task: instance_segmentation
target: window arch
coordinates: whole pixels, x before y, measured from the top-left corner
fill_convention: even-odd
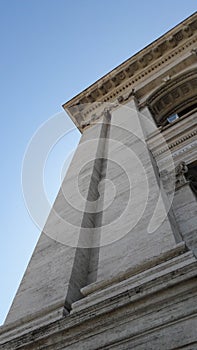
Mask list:
[[[197,108],[197,69],[192,69],[178,76],[173,79],[168,80],[165,84],[154,92],[147,100],[147,104],[158,126],[162,126],[168,123],[169,121],[167,118],[176,114],[179,117]]]

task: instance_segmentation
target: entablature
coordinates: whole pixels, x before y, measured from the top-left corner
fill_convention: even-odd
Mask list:
[[[167,168],[167,159],[171,156],[176,166],[180,161],[184,161],[187,163],[194,162],[197,158],[197,122],[196,124],[197,116],[197,108],[196,110],[188,113],[175,121],[171,124],[164,127],[159,128],[154,132],[150,135],[146,141],[149,149],[160,166],[160,168]]]
[[[85,90],[75,97],[63,105],[63,107],[77,126],[81,132],[90,125],[92,119],[96,120],[99,118],[97,112],[103,104],[103,110],[109,104],[122,99],[128,98],[129,94],[135,91],[136,98],[139,99],[139,104],[146,103],[147,93],[152,93],[158,83],[162,85],[165,82],[166,76],[177,74],[177,70],[182,71],[189,67],[196,62],[197,23],[197,12],[178,25],[160,38],[155,41],[133,56],[116,68]],[[160,82],[157,81],[160,76]]]

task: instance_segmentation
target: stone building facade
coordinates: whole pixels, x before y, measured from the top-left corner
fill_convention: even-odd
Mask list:
[[[80,142],[54,204],[4,324],[0,330],[0,350],[18,349],[23,350],[39,349],[58,350],[134,349],[138,350],[197,349],[197,135],[197,14],[195,13],[170,31],[119,66],[68,102],[63,107],[82,133]]]

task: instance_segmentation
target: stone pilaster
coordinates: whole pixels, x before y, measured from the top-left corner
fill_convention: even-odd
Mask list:
[[[16,295],[5,322],[7,324],[15,322],[37,322],[40,324],[45,321],[54,320],[62,317],[63,308],[65,305],[64,314],[68,311],[72,302],[78,300],[81,296],[80,289],[87,284],[89,266],[92,253],[91,249],[92,245],[91,236],[92,230],[95,225],[95,214],[98,196],[98,184],[101,175],[103,154],[105,146],[106,129],[108,124],[102,120],[85,131],[82,136],[78,147],[76,151],[46,223]]]
[[[133,98],[128,104],[119,108],[112,113],[107,158],[107,162],[106,179],[111,182],[111,187],[113,191],[106,189],[104,197],[104,204],[105,210],[103,210],[100,244],[98,272],[98,276],[97,281],[101,281],[133,267],[144,263],[167,251],[176,245],[172,229],[161,195],[159,186],[153,166],[150,154],[147,148],[139,117],[139,112],[136,106],[135,99]]]

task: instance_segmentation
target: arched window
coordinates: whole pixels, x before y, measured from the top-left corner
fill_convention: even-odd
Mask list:
[[[197,69],[192,69],[174,78],[169,80],[163,85],[154,92],[147,100],[147,104],[158,126],[163,126],[169,123],[173,122],[177,119],[187,114],[191,114],[196,108],[197,111],[197,101],[196,103],[197,95]]]

